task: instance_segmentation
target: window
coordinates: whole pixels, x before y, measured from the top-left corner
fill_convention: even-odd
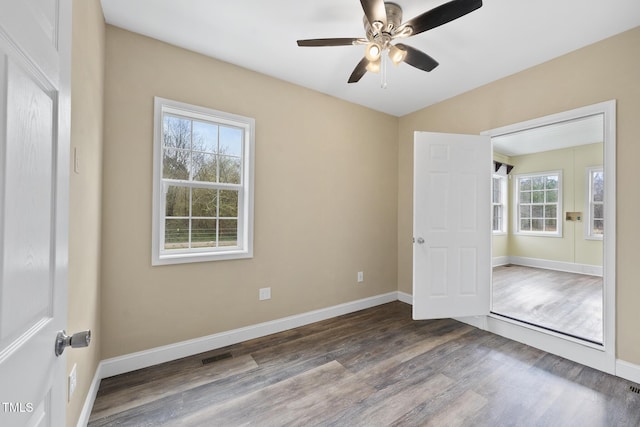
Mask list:
[[[152,265],[246,258],[252,257],[253,193],[253,171],[254,119],[253,119],[155,97],[154,135],[154,171]]]
[[[604,230],[604,174],[602,166],[587,169],[587,175],[588,189],[586,212],[587,239],[599,240],[603,238]]]
[[[494,174],[492,181],[492,207],[493,211],[492,220],[492,229],[494,234],[505,234],[507,230],[507,217],[506,213],[507,205],[507,180],[505,175],[499,174]]]
[[[516,233],[523,234],[560,237],[562,233],[561,228],[562,224],[561,219],[562,206],[561,201],[562,175],[560,171],[521,175],[516,176],[515,194],[516,212]]]

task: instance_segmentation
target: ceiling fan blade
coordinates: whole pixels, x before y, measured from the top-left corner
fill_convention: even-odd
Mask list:
[[[324,38],[322,39],[316,39],[298,40],[297,42],[298,46],[303,47],[313,47],[336,46],[341,46],[352,45],[356,44],[361,39],[355,38]]]
[[[402,50],[406,51],[406,57],[404,58],[404,62],[414,67],[424,71],[430,72],[440,64],[437,61],[425,53],[419,50],[407,45],[398,43],[395,46]]]
[[[360,0],[363,9],[365,14],[369,22],[372,26],[377,21],[382,23],[382,27],[385,27],[387,23],[387,18],[385,5],[383,0]]]
[[[349,78],[348,83],[355,83],[359,81],[364,75],[367,71],[367,66],[369,62],[367,58],[365,56],[357,65]]]
[[[406,22],[401,27],[411,26],[413,30],[411,35],[415,35],[434,28],[459,18],[481,7],[482,5],[482,0],[453,0],[449,2],[428,11]]]

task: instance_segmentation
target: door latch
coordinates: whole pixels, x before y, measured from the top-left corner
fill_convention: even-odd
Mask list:
[[[55,352],[56,356],[62,355],[66,347],[79,348],[85,347],[89,346],[91,338],[91,331],[89,330],[84,331],[76,333],[70,336],[66,335],[66,332],[63,330],[58,332],[55,343]]]

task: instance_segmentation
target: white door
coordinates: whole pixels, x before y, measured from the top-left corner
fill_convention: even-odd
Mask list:
[[[425,319],[488,315],[490,306],[491,248],[490,190],[492,157],[490,138],[485,136],[416,132],[414,139],[414,184],[413,319]]]
[[[66,298],[68,226],[69,104],[71,0],[0,0],[0,426],[65,425],[66,396],[65,359],[54,354],[54,345],[57,332],[66,326]]]

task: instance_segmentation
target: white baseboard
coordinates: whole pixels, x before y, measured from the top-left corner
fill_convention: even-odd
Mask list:
[[[256,338],[302,326],[397,300],[399,299],[398,292],[392,292],[376,296],[275,320],[202,337],[108,359],[102,361],[101,376],[105,378],[208,351]]]
[[[573,273],[590,275],[603,277],[603,270],[602,266],[589,265],[585,264],[579,264],[566,262],[532,258],[513,256],[509,256],[507,264],[512,264],[531,267],[547,269]]]
[[[509,256],[498,256],[492,258],[492,266],[495,267],[509,264]]]
[[[397,299],[402,302],[412,305],[413,305],[413,296],[410,294],[404,292],[398,291],[397,294]]]
[[[616,376],[635,382],[635,383],[640,384],[640,365],[638,365],[618,359],[616,362]]]
[[[100,362],[96,370],[88,392],[80,415],[77,423],[77,427],[86,427],[89,421],[90,415],[95,402],[99,387],[101,379],[103,378],[102,373],[102,368],[103,362]]]

